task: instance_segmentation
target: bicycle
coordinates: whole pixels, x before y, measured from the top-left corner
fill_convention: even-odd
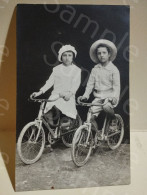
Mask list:
[[[62,139],[63,142],[66,147],[71,147],[74,134],[77,128],[82,124],[81,119],[79,115],[78,114],[74,124],[74,128],[70,128],[70,124],[66,125],[62,124],[63,121],[60,113],[57,120],[57,124],[50,124],[50,122],[46,120],[44,112],[45,106],[47,102],[51,102],[56,101],[59,97],[55,99],[50,100],[46,99],[37,99],[32,97],[28,100],[41,103],[39,111],[38,116],[35,120],[25,125],[20,134],[18,138],[17,145],[17,149],[20,159],[26,164],[32,164],[39,160],[43,152],[45,145],[46,140],[46,136],[45,131],[49,132],[47,138],[50,145],[52,145],[60,139]],[[69,117],[64,117],[67,118]]]
[[[115,114],[115,119],[116,121],[115,126],[113,123],[115,122],[109,117],[107,113],[104,122],[103,127],[101,131],[97,129],[96,124],[91,121],[92,113],[90,110],[88,113],[86,122],[77,129],[75,134],[74,135],[72,145],[71,153],[72,159],[75,165],[79,167],[82,166],[87,163],[91,154],[92,150],[100,146],[103,142],[107,142],[108,145],[110,149],[114,150],[118,148],[121,144],[124,136],[124,123],[122,118],[119,114]],[[83,102],[79,99],[82,97],[79,97],[77,101],[79,105],[84,106],[90,107],[92,106],[96,106],[99,104],[87,103]],[[109,101],[109,98],[106,100],[103,105]],[[113,129],[111,125],[114,125]]]

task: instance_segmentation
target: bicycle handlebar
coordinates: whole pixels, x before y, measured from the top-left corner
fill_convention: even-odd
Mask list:
[[[48,100],[50,99],[37,99],[31,95],[28,99],[29,100],[36,102],[53,102],[59,99],[61,97],[59,97],[52,99]]]
[[[78,104],[82,106],[92,107],[91,106],[105,105],[109,100],[110,102],[109,98],[106,98],[103,104],[102,105],[101,101],[97,101],[97,103],[86,103],[81,101],[81,97],[83,96],[79,96],[77,99]]]
[[[105,105],[109,100],[110,102],[109,98],[106,98],[103,104],[99,101],[96,102],[98,103],[86,103],[81,101],[81,97],[83,96],[79,96],[77,99],[78,104],[82,106],[85,106],[90,107],[92,106]],[[35,102],[53,102],[59,99],[61,97],[57,96],[57,98],[51,99],[37,99],[35,98],[31,95],[29,99],[27,99]]]
[[[88,107],[92,106],[92,103],[86,103],[81,101],[81,97],[83,96],[79,96],[77,99],[77,103],[82,106],[87,106]]]

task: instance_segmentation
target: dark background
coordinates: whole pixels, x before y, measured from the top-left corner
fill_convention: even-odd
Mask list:
[[[83,95],[86,85],[88,73],[84,69],[91,71],[95,64],[91,60],[89,56],[89,51],[90,47],[94,42],[102,37],[106,29],[113,32],[116,37],[115,43],[117,47],[122,40],[121,48],[119,48],[117,57],[113,63],[119,68],[121,79],[121,94],[122,94],[119,105],[115,109],[116,113],[118,113],[123,117],[125,125],[125,134],[124,141],[129,141],[129,107],[128,103],[129,97],[129,60],[124,57],[124,53],[129,45],[129,7],[125,6],[108,6],[86,5],[70,5],[74,9],[76,13],[72,20],[69,24],[61,19],[60,14],[64,11],[72,11],[68,5],[45,5],[21,5],[23,4],[17,6],[17,137],[25,124],[34,120],[37,116],[39,108],[39,104],[37,103],[29,102],[28,99],[31,93],[39,90],[45,83],[51,73],[54,66],[58,64],[57,59],[57,53],[62,44],[69,44],[74,45],[78,53],[74,63],[82,69],[82,82],[76,96]],[[81,14],[85,14],[88,18],[97,22],[99,26],[97,34],[92,38],[91,36],[95,29],[95,25],[91,24],[85,33],[82,32],[86,24],[87,20],[83,18],[76,28],[74,26]],[[87,113],[87,109],[79,106],[77,108],[82,119],[85,120]],[[113,38],[111,33],[108,33],[104,38],[112,41]],[[52,90],[50,90],[43,96],[48,98]],[[67,13],[63,17],[68,20],[71,15]],[[129,52],[125,52],[128,59],[129,57]],[[51,11],[47,11],[47,9],[54,11],[56,13],[51,13]],[[94,99],[93,98],[92,94],[90,100]],[[56,7],[59,10],[55,11]],[[54,42],[56,46],[53,46]]]

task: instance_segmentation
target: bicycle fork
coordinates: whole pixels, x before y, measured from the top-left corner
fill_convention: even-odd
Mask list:
[[[84,123],[85,126],[86,124],[86,130],[88,131],[88,135],[86,139],[86,146],[88,144],[91,131],[91,123]]]
[[[40,134],[40,133],[42,126],[42,121],[40,120],[36,120],[36,124],[39,130],[38,131],[37,135],[35,139],[35,143],[37,141]],[[32,132],[32,136],[31,134],[30,139],[32,138],[33,134]]]
[[[34,141],[37,142],[38,138],[39,137],[42,126],[42,122],[41,118],[43,111],[43,110],[45,103],[42,103],[40,106],[40,108],[38,116],[36,120],[35,119],[36,125],[38,128],[39,129],[36,137]],[[31,140],[34,133],[34,130],[31,135],[29,140]]]

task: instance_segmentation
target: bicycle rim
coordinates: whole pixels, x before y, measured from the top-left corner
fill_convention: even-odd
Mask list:
[[[117,128],[115,132],[111,132],[109,129],[109,124],[108,126],[107,133],[108,131],[107,136],[107,143],[110,149],[114,150],[118,148],[120,146],[124,136],[124,125],[123,120],[120,115],[116,114],[115,117],[116,115],[117,123]]]
[[[36,138],[36,137],[38,134],[39,129],[35,122],[32,122],[30,123],[24,127],[18,139],[17,147],[18,151],[18,153],[22,161],[26,164],[31,164],[36,162],[41,156],[44,148],[45,142],[45,136],[43,128],[41,128],[37,141]]]
[[[83,166],[88,160],[90,156],[92,148],[92,145],[93,141],[91,131],[88,138],[88,131],[85,126],[83,126],[78,129],[77,130],[74,137],[72,147],[72,158],[74,163],[78,166]]]

